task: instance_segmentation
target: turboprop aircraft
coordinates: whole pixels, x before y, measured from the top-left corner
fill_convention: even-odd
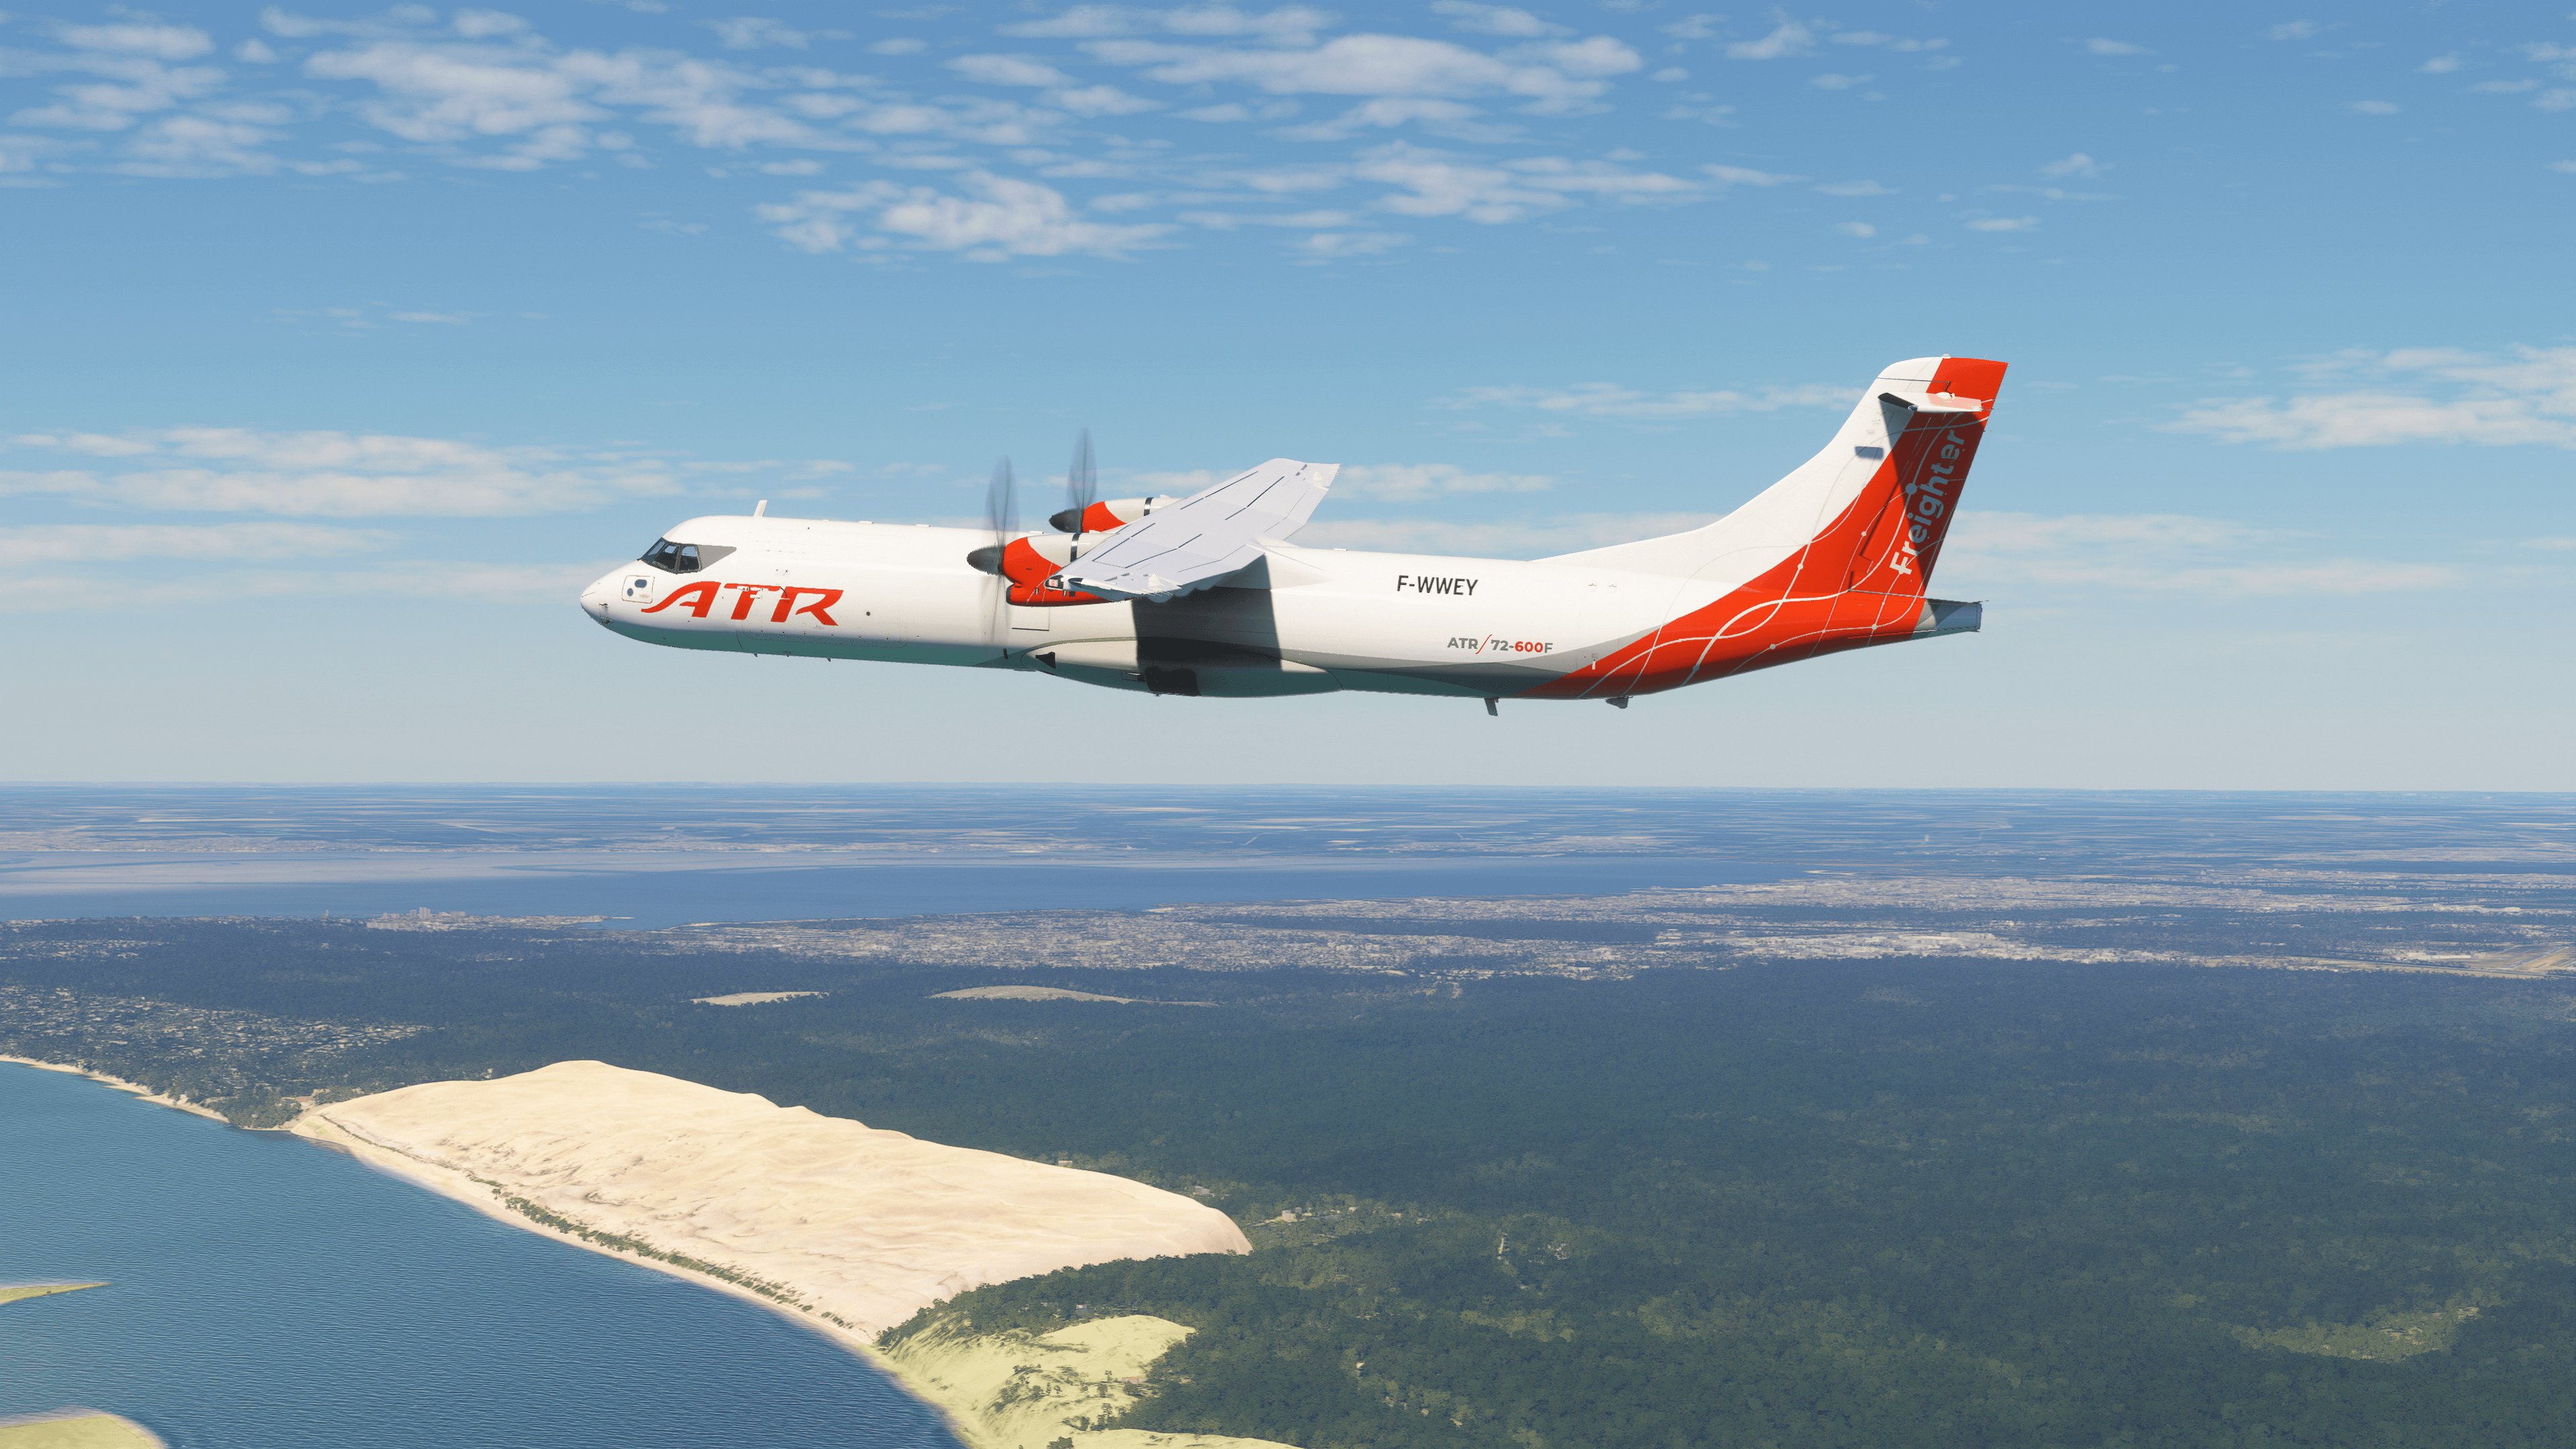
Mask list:
[[[1981,605],[1929,598],[1928,582],[2007,366],[1999,361],[1943,356],[1896,362],[1874,381],[1824,450],[1722,519],[1683,533],[1526,561],[1304,548],[1292,540],[1327,496],[1339,465],[1273,459],[1190,496],[1094,501],[1087,438],[1072,469],[1073,506],[1054,516],[1055,534],[1018,530],[1007,464],[994,480],[988,530],[767,517],[701,516],[674,527],[639,559],[586,588],[580,604],[598,623],[628,638],[679,648],[1011,670],[1156,695],[1245,698],[1355,690],[1484,700],[1600,700],[1625,709],[1632,698],[1840,651],[1978,630]]]

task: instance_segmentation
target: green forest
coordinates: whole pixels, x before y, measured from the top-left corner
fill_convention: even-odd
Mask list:
[[[1139,1388],[1124,1425],[1262,1437],[1314,1449],[1885,1446],[2559,1446],[2576,1423],[2575,993],[2565,982],[1929,959],[1754,963],[1598,980],[1508,976],[1461,986],[1380,974],[934,970],[684,947],[672,938],[556,931],[393,932],[306,921],[27,923],[0,930],[0,983],[76,994],[34,1027],[18,1012],[0,1050],[65,1059],[224,1104],[246,1123],[283,1112],[282,1094],[340,1094],[596,1056],[948,1142],[1119,1172],[1209,1200],[1248,1227],[1256,1253],[1115,1263],[973,1290],[894,1331],[898,1337],[953,1313],[981,1328],[1055,1328],[1086,1314],[1151,1312],[1197,1329]],[[77,1002],[115,996],[312,1022],[419,1025],[417,1034],[341,1047],[237,1030],[230,1044],[83,1031]],[[1002,979],[1136,997],[1218,1002],[1214,1010],[926,998]],[[831,992],[758,1008],[709,1008],[687,998],[747,989]]]

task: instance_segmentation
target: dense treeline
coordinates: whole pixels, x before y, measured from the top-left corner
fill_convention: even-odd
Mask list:
[[[2576,1123],[2571,1003],[2564,986],[2420,977],[1909,960],[1755,965],[1600,982],[1508,977],[1461,988],[1300,973],[1017,972],[1010,978],[1126,995],[1226,1002],[1220,1011],[925,999],[991,975],[666,951],[627,939],[530,932],[401,933],[302,923],[103,923],[79,929],[168,942],[131,956],[21,955],[0,962],[10,980],[309,1018],[418,1022],[432,1030],[315,1061],[318,1076],[266,1088],[358,1090],[598,1056],[950,1142],[1116,1170],[1207,1197],[1250,1227],[1257,1254],[1111,1264],[976,1290],[940,1308],[986,1327],[1055,1328],[1079,1313],[1149,1311],[1194,1326],[1122,1422],[1328,1446],[2151,1446],[2564,1444],[2576,1407],[2576,1202],[2566,1177]],[[830,990],[828,998],[737,1010],[689,1006],[686,997],[753,988]]]

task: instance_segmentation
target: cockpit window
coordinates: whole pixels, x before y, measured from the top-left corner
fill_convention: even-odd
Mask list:
[[[680,544],[667,539],[660,539],[641,556],[641,561],[673,573],[683,574],[698,572],[702,566],[699,548],[693,544]]]

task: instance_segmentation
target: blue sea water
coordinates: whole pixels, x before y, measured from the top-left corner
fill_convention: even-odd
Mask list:
[[[0,1063],[0,1282],[107,1280],[110,1286],[0,1305],[0,1416],[80,1404],[127,1415],[179,1446],[244,1446],[248,1449],[504,1449],[673,1449],[862,1446],[867,1449],[957,1449],[930,1409],[834,1343],[760,1306],[517,1229],[299,1138],[244,1131],[155,1105],[72,1075]]]

